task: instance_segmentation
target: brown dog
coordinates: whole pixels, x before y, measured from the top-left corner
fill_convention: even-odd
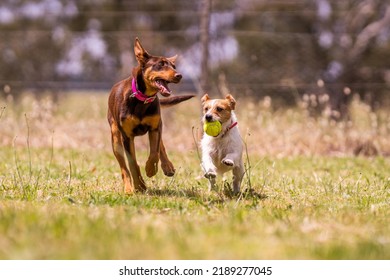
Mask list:
[[[149,137],[150,153],[145,168],[147,176],[152,178],[158,171],[157,163],[161,158],[161,166],[163,171],[166,176],[173,176],[175,172],[175,168],[168,158],[166,152],[162,139],[162,122],[161,118],[160,105],[165,106],[173,105],[189,99],[195,95],[188,95],[174,96],[159,100],[157,95],[159,92],[166,97],[171,94],[168,83],[178,83],[183,76],[175,70],[175,62],[177,56],[168,58],[159,56],[152,56],[144,49],[136,37],[134,47],[135,55],[139,65],[133,69],[132,76],[114,85],[111,91],[108,101],[108,112],[107,116],[111,129],[113,152],[120,166],[126,194],[132,194],[135,190],[142,191],[146,191],[146,186],[137,163],[134,142],[135,137],[148,133]],[[125,158],[127,158],[129,168],[127,167]]]

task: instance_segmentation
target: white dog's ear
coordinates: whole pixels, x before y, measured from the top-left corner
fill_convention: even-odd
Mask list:
[[[206,92],[201,99],[202,104],[203,104],[207,101],[211,99],[210,98],[208,94]]]
[[[230,106],[231,110],[235,110],[236,101],[233,97],[233,96],[229,94],[224,98],[230,102]]]

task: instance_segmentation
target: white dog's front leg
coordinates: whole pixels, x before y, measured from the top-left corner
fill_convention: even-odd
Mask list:
[[[216,168],[212,161],[211,157],[207,156],[209,155],[204,154],[202,158],[202,166],[204,170],[204,177],[208,179],[209,181],[209,191],[210,191],[215,188],[216,177],[217,175]]]

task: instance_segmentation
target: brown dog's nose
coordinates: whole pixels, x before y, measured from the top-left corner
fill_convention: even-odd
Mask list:
[[[207,115],[205,117],[206,121],[211,122],[213,118],[213,116],[209,114],[205,114]]]
[[[182,79],[182,75],[180,73],[176,73],[175,75],[175,79],[180,80]]]

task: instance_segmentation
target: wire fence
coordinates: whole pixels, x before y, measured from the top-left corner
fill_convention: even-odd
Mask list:
[[[135,63],[132,50],[133,38],[140,37],[144,45],[152,54],[167,55],[178,53],[182,58],[178,63],[178,69],[183,72],[184,80],[173,88],[178,91],[199,91],[201,51],[199,30],[200,16],[199,4],[188,1],[181,2],[177,10],[168,5],[162,10],[138,5],[136,1],[121,1],[125,9],[79,8],[76,18],[48,13],[51,23],[40,20],[25,19],[16,24],[0,25],[0,91],[4,94],[21,91],[27,88],[39,91],[47,90],[58,91],[77,89],[88,89],[108,91],[115,82],[129,74]],[[220,92],[220,75],[224,76],[225,85],[236,94],[260,98],[267,96],[283,99],[286,104],[293,103],[304,94],[321,91],[317,81],[324,80],[324,75],[333,61],[342,61],[343,57],[348,55],[348,48],[337,46],[338,35],[343,40],[354,40],[359,34],[357,30],[347,29],[342,31],[342,36],[327,22],[327,31],[334,40],[333,47],[324,47],[319,44],[322,35],[320,31],[322,22],[318,17],[318,10],[312,1],[215,1],[211,16],[209,49],[211,90]],[[360,94],[368,93],[380,102],[389,97],[390,67],[386,62],[390,51],[390,28],[386,27],[377,39],[372,41],[370,48],[353,67],[354,76],[333,81],[332,85],[340,88],[349,87]],[[346,9],[332,11],[332,21],[348,17],[351,12]],[[69,67],[80,68],[80,72],[59,74],[60,63]],[[260,8],[252,10],[241,6],[250,2],[259,4]],[[96,47],[102,43],[104,51],[100,54]],[[82,41],[92,34],[95,41]],[[224,6],[220,11],[214,6]]]

